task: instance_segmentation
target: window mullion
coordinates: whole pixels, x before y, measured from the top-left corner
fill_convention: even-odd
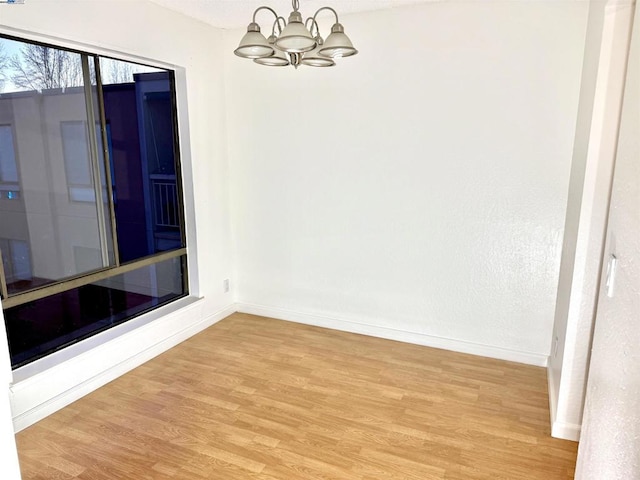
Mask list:
[[[7,299],[8,295],[8,291],[4,269],[4,263],[2,254],[2,250],[0,248],[0,295],[1,293],[3,299]]]
[[[174,156],[176,167],[176,186],[178,193],[178,215],[180,219],[180,231],[182,246],[186,245],[185,213],[184,202],[184,196],[182,176],[182,167],[180,151],[179,132],[177,111],[178,113],[177,98],[175,87],[175,80],[173,77],[170,82],[172,108],[173,122],[173,140]]]
[[[113,189],[113,180],[111,174],[111,162],[108,141],[103,89],[99,57],[93,56],[96,75],[96,88],[98,104],[100,127],[102,139],[105,179],[111,227],[112,242],[114,255],[115,266],[120,266],[120,260],[115,209],[115,199]]]
[[[131,262],[123,264],[118,267],[108,267],[104,269],[69,278],[62,282],[15,294],[8,298],[3,299],[3,308],[10,308],[57,294],[116,276],[133,271],[142,267],[154,265],[169,259],[184,256],[187,252],[186,247],[181,249],[173,250],[160,253]]]
[[[94,110],[92,91],[92,85],[87,54],[81,56],[83,79],[84,77],[85,102],[87,114],[87,119],[89,155],[94,186],[100,246],[103,266],[106,267],[110,266],[105,212],[104,211],[102,188],[99,165],[95,123],[96,118]]]

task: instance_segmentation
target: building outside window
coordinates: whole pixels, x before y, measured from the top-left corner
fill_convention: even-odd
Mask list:
[[[185,235],[173,71],[63,49],[0,36],[0,49],[6,61],[0,80],[0,249],[1,253],[0,286],[12,364],[14,369],[188,294]]]

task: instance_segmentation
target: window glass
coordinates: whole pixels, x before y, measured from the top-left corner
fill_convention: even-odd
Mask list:
[[[0,93],[11,92],[26,92],[66,88],[82,86],[84,82],[80,55],[66,50],[7,38],[0,38],[0,54],[2,61],[2,71],[0,77]]]
[[[20,191],[18,171],[16,161],[13,140],[13,134],[11,125],[0,125],[0,210],[3,205],[7,205],[6,201],[13,201],[12,204],[20,198]]]
[[[0,249],[3,253],[3,265],[6,280],[11,287],[10,292],[19,291],[22,282],[27,282],[31,281],[33,277],[31,269],[30,251],[27,242],[19,240],[2,238],[0,241]]]
[[[68,186],[92,186],[91,173],[91,167],[89,157],[89,147],[87,139],[87,127],[84,123],[75,121],[61,122],[61,129],[65,169]]]
[[[81,122],[61,122],[61,129],[66,177],[70,200],[77,202],[90,202],[95,203],[95,188],[93,184],[92,163],[90,158],[87,125]],[[96,126],[96,142],[99,161],[96,166],[100,171],[102,198],[106,208],[108,192],[105,187],[106,178],[104,160],[102,153],[102,137],[99,133],[100,125]],[[111,238],[107,249],[112,250]]]
[[[128,62],[100,58],[100,74],[111,81],[103,87],[105,117],[108,130],[109,153],[112,162],[116,225],[120,261],[127,262],[159,252],[184,247],[181,219],[180,187],[177,164],[173,94],[173,73],[165,70],[145,68]]]
[[[0,128],[0,182],[5,183],[18,183],[18,176],[13,143],[13,136],[11,126],[3,125]]]
[[[166,72],[166,70],[156,68],[145,65],[109,58],[101,57],[100,60],[101,80],[103,85],[120,84],[125,84],[135,82],[134,76],[137,74],[160,72]]]
[[[3,145],[14,145],[13,156],[17,169],[2,167],[15,178],[14,170],[22,172],[20,180],[20,198],[13,202],[0,202],[0,234],[24,242],[31,253],[31,280],[22,279],[19,285],[7,284],[9,291],[27,290],[93,270],[113,265],[114,259],[108,247],[111,224],[105,221],[106,208],[104,198],[84,198],[83,203],[73,202],[69,195],[69,186],[80,180],[91,185],[91,177],[102,175],[98,166],[89,165],[86,131],[88,111],[82,72],[82,60],[80,54],[39,45],[24,43],[13,54],[10,73],[5,72],[4,91],[0,97],[0,124],[5,125]],[[92,259],[81,266],[75,261],[73,250],[79,246],[92,251]],[[67,168],[68,158],[73,160],[72,168]],[[13,132],[14,139],[9,141],[7,132]],[[0,45],[7,43],[16,44],[0,38]],[[10,253],[3,251],[3,257]]]
[[[152,265],[142,267],[133,271],[11,308],[4,312],[11,357],[13,366],[17,367],[119,324],[152,309],[165,304],[183,296],[187,293],[184,286],[183,271],[183,264],[185,257],[178,257]]]

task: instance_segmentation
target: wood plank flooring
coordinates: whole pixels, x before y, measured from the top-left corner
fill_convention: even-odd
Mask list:
[[[24,479],[185,479],[243,479],[448,480],[499,479],[548,480],[573,478],[577,443],[550,438],[546,375],[545,369],[236,313],[198,335],[16,435]]]

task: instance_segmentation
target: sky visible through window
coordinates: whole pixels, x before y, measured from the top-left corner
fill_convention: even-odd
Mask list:
[[[10,78],[15,72],[9,67],[8,62],[10,58],[20,53],[21,42],[12,41],[7,39],[0,38],[0,93],[13,91],[17,90],[11,81]]]
[[[0,94],[22,91],[39,90],[46,87],[34,84],[27,84],[20,80],[21,73],[29,72],[29,67],[36,68],[42,68],[30,61],[27,50],[31,48],[31,53],[38,53],[37,49],[46,49],[59,55],[54,59],[64,67],[66,77],[58,82],[54,82],[55,86],[70,87],[82,85],[82,69],[80,61],[80,55],[51,47],[51,48],[4,38],[0,38]],[[103,84],[128,83],[134,81],[133,74],[142,73],[158,72],[163,70],[144,65],[100,57],[101,77]]]

